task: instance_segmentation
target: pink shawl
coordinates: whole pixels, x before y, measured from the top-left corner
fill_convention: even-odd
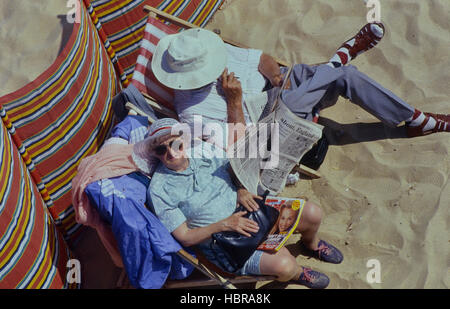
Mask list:
[[[77,174],[72,181],[72,201],[75,212],[77,222],[81,224],[89,226],[96,229],[101,240],[111,257],[114,263],[119,267],[123,267],[122,260],[112,231],[102,219],[96,210],[91,206],[88,198],[84,191],[88,184],[101,179],[116,177],[134,172],[138,170],[132,158],[133,145],[128,145],[110,144],[104,146],[99,152],[94,155],[84,158],[79,165]]]

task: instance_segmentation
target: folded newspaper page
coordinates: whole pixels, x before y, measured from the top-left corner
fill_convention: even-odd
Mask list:
[[[301,118],[292,113],[282,102],[279,102],[275,112],[275,117],[274,121],[278,126],[277,130],[273,130],[278,133],[278,147],[272,147],[270,151],[270,156],[273,162],[276,156],[279,164],[266,168],[263,164],[260,176],[260,181],[263,191],[268,190],[273,194],[277,194],[281,192],[285,186],[287,177],[297,163],[298,164],[305,153],[310,150],[317,141],[321,138],[323,126]],[[275,139],[271,136],[271,142]]]
[[[258,134],[257,127],[253,127],[247,128],[245,136],[240,138],[235,144],[228,148],[228,155],[231,167],[232,167],[233,171],[240,182],[249,192],[257,194],[260,175],[260,161],[259,154],[250,153],[255,151],[253,147],[246,147],[257,138]],[[266,139],[264,143],[268,143]]]
[[[258,195],[258,187],[262,191],[269,190],[271,195],[277,195],[282,191],[285,185],[287,177],[297,163],[298,164],[305,153],[310,150],[315,143],[321,138],[323,126],[317,124],[299,117],[290,111],[280,99],[279,93],[274,109],[269,115],[262,119],[255,125],[248,128],[245,135],[229,148],[229,157],[230,163],[237,177],[243,186],[250,192]]]
[[[279,211],[278,219],[266,239],[257,249],[272,252],[276,252],[280,250],[297,228],[305,204],[305,200],[301,199],[288,198],[268,196],[266,199],[265,204],[270,207],[273,207]]]
[[[267,91],[251,96],[247,97],[244,103],[250,118],[250,119],[253,123],[257,123],[263,113],[265,109],[266,104],[269,100],[268,93]]]

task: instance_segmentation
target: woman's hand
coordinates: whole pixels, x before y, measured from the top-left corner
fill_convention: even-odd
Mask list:
[[[258,224],[254,221],[247,218],[243,217],[247,212],[246,211],[242,211],[236,213],[225,219],[220,222],[221,223],[222,231],[234,231],[248,237],[252,237],[250,233],[254,233],[258,232],[259,228]]]
[[[259,209],[259,206],[255,199],[263,200],[263,198],[257,195],[251,193],[247,190],[244,188],[240,188],[237,192],[238,197],[237,198],[238,202],[246,208],[249,212],[255,211]]]

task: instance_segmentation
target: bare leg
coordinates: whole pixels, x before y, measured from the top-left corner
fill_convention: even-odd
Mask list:
[[[322,216],[322,211],[319,206],[311,202],[306,202],[300,220],[299,224],[296,231],[302,234],[301,240],[308,249],[315,250],[318,248],[319,239],[317,235],[321,222]]]
[[[260,270],[262,274],[268,275],[272,275],[277,276],[277,280],[284,282],[288,281],[294,278],[298,278],[303,269],[298,265],[295,259],[286,248],[283,247],[281,250],[276,253],[272,254],[265,252],[262,254],[260,264]]]
[[[260,264],[260,273],[268,275],[276,275],[278,281],[285,282],[289,281],[293,283],[304,285],[310,288],[319,288],[321,289],[327,287],[329,283],[329,278],[324,274],[313,270],[309,268],[298,265],[295,259],[286,248],[282,248],[279,252],[272,254],[264,252],[261,257]]]
[[[322,213],[320,207],[311,202],[307,202],[304,207],[300,222],[296,231],[302,234],[301,245],[307,250],[307,254],[326,262],[338,264],[342,262],[343,256],[341,252],[337,248],[323,240],[320,240],[317,235],[321,223]]]

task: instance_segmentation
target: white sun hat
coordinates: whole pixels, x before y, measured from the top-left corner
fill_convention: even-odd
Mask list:
[[[159,160],[151,154],[151,147],[153,144],[153,142],[156,138],[167,135],[172,134],[172,129],[176,130],[176,126],[181,125],[178,121],[172,118],[163,118],[159,119],[152,124],[148,130],[145,139],[133,145],[133,149],[132,158],[137,167],[143,172],[149,175],[153,174],[157,164],[158,164]]]
[[[216,80],[224,70],[227,64],[227,52],[225,44],[218,35],[211,31],[200,28],[194,28],[175,34],[165,36],[159,42],[154,53],[151,64],[152,70],[158,81],[170,88],[182,90],[194,89],[202,87]]]

